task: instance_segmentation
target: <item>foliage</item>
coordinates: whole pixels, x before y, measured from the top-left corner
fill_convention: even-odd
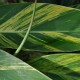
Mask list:
[[[80,54],[74,53],[76,54],[71,53],[67,53],[69,54],[65,53],[63,54],[54,54],[43,56],[39,58],[33,60],[28,63],[30,64],[36,68],[37,69],[41,71],[46,74],[46,75],[50,77],[54,80],[79,80],[80,78],[80,66],[79,68],[80,60]]]
[[[35,69],[33,68],[29,65],[20,60],[5,52],[1,50],[0,51],[0,80],[26,80],[24,79],[29,80],[52,80],[46,76]]]
[[[56,52],[65,52],[76,51],[80,49],[79,28],[80,27],[79,22],[80,10],[77,10],[73,8],[66,7],[55,5],[49,4],[45,4],[41,3],[43,4],[37,4],[36,14],[34,24],[33,22],[32,28],[30,32],[29,36],[26,43],[25,44],[23,48],[23,50],[36,51],[40,51],[51,52],[55,51]],[[0,24],[0,47],[11,48],[17,49],[17,48],[21,42],[28,28],[31,18],[32,11],[31,6],[33,6],[33,4],[29,3],[23,3],[21,4],[16,4],[4,5],[0,7],[0,15],[1,19]],[[43,14],[40,14],[41,13]]]
[[[37,52],[35,54],[39,57],[34,59],[32,58],[29,60],[27,59],[26,63],[18,59],[6,52],[2,50],[0,50],[0,80],[79,80],[80,78],[80,65],[79,67],[80,61],[80,54],[75,53],[65,53],[67,52],[71,52],[75,51],[80,50],[80,21],[80,14],[79,5],[75,3],[79,3],[79,1],[73,0],[53,0],[42,0],[42,2],[46,2],[60,4],[58,5],[43,3],[38,3],[37,6],[35,13],[34,19],[31,30],[29,34],[25,44],[22,49],[22,51],[32,51],[49,52],[55,53],[57,54],[51,54],[45,55],[43,52],[40,58],[38,55],[37,54]],[[0,7],[0,48],[2,49],[9,48],[13,49],[17,49],[25,35],[27,30],[28,30],[29,24],[31,19],[33,3],[20,3],[24,1],[20,0],[21,1],[17,0],[13,1],[8,0],[7,3],[12,2],[21,2],[19,3],[14,4],[2,5]],[[61,5],[72,6],[70,7],[60,6],[61,3]],[[6,3],[5,0],[4,1],[0,1],[2,3],[0,4]],[[32,56],[33,54],[33,52],[29,52],[31,53]],[[59,52],[65,52],[64,54]],[[75,7],[76,8],[71,8],[71,7]],[[26,52],[24,53],[27,53],[26,55],[29,53]],[[30,65],[26,64],[29,63]],[[33,67],[29,66],[32,65]],[[36,69],[32,68],[35,67]],[[74,9],[77,8],[79,9]],[[29,0],[31,1],[33,0]]]

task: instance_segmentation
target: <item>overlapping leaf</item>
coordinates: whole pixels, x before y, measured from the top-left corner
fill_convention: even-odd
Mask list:
[[[60,52],[69,51],[80,50],[80,10],[75,9],[67,7],[61,6],[51,4],[47,4],[39,3],[38,2],[36,11],[35,20],[32,29],[29,35],[28,39],[25,44],[23,49],[26,50],[43,51],[55,51]],[[32,10],[33,4],[31,3],[25,3],[21,4],[13,4],[0,6],[0,47],[15,48],[17,48],[21,42],[26,32],[29,25],[29,23],[31,19]]]
[[[16,58],[12,56],[6,52],[5,52],[1,50],[0,51],[0,80],[52,80],[46,76],[35,69],[31,67],[31,66]]]
[[[54,80],[79,80],[80,78],[80,55],[75,53],[75,54],[70,53],[68,54],[55,54],[43,56],[37,59],[35,59],[30,62],[29,63],[33,66],[39,70],[43,72]]]

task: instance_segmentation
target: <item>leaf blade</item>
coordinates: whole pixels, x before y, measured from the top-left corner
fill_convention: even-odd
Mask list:
[[[23,50],[39,51],[54,52],[52,51],[59,52],[66,52],[75,51],[80,49],[80,34],[79,36],[80,31],[79,29],[80,25],[79,24],[80,10],[72,8],[61,6],[57,5],[49,4],[38,3],[37,6],[35,21],[32,28],[31,32],[28,39],[23,48]],[[31,3],[25,3],[23,4],[17,4],[5,5],[0,7],[1,12],[0,16],[1,14],[0,20],[1,18],[0,25],[0,41],[0,45],[1,47],[16,48],[18,47],[24,36],[29,24],[31,16]],[[8,12],[6,10],[7,8]],[[16,9],[16,11],[13,10]],[[9,15],[10,13],[10,17]]]
[[[29,80],[37,80],[35,79],[42,80],[51,80],[51,79],[40,72],[29,65],[20,60],[16,58],[4,51],[0,50],[0,79],[2,80],[6,79],[4,80],[15,80],[13,79],[18,80],[26,80],[24,79]]]
[[[80,55],[76,53],[75,54],[71,53],[67,54],[67,53],[63,54],[53,54],[40,57],[36,59],[30,61],[29,64],[30,64],[36,68],[41,71],[54,80],[54,79],[67,80],[79,80],[80,76],[80,65],[79,67],[80,61]]]

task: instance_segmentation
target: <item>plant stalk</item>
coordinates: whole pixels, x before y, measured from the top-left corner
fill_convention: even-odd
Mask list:
[[[31,29],[34,19],[36,8],[36,6],[37,0],[35,0],[34,7],[31,20],[29,27],[24,37],[24,38],[21,43],[17,49],[14,54],[14,56],[17,56],[24,45],[27,39]]]

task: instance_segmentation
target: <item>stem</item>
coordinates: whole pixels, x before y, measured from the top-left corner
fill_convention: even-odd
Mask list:
[[[17,53],[18,55],[20,51],[24,45],[27,39],[31,29],[34,19],[36,7],[37,0],[35,0],[33,12],[31,21],[28,29],[24,37],[24,38],[21,43],[17,49],[14,54],[14,56],[17,56]]]

